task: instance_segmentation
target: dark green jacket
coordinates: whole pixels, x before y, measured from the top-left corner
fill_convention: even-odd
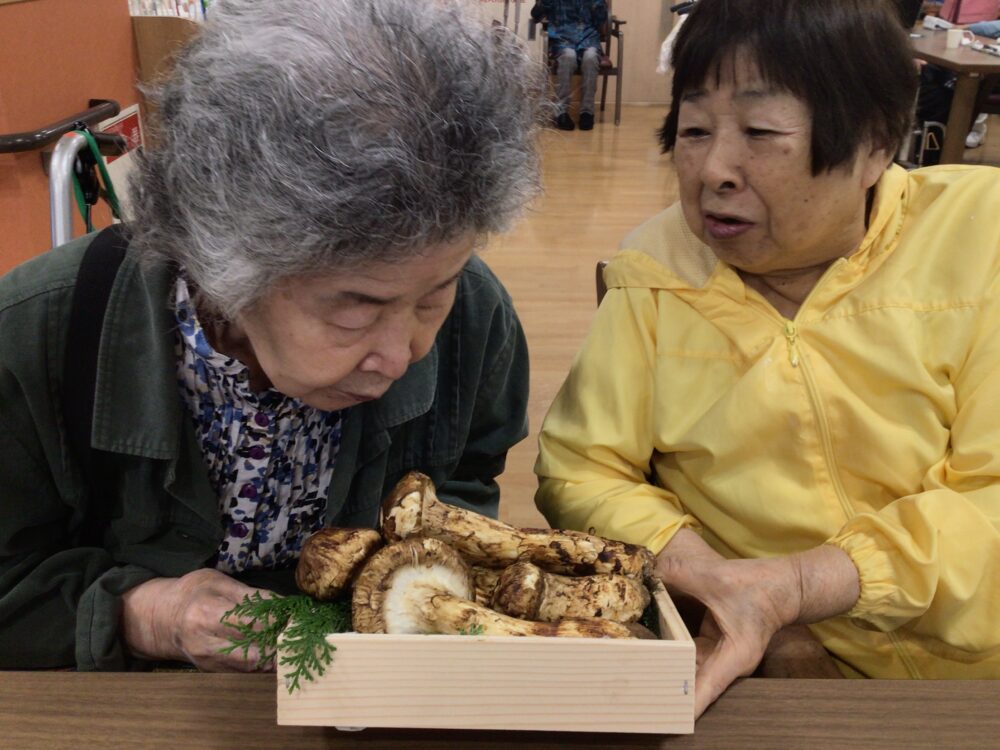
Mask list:
[[[114,488],[104,493],[90,492],[67,445],[61,399],[67,324],[78,266],[91,237],[85,237],[32,260],[0,279],[0,668],[31,668],[75,665],[82,670],[130,668],[130,661],[119,638],[120,594],[152,577],[181,575],[208,564],[223,537],[219,508],[176,382],[174,322],[169,302],[174,277],[167,268],[145,269],[127,256],[111,291],[99,352],[92,446],[108,452]],[[374,526],[381,497],[410,469],[430,474],[445,499],[495,517],[499,499],[495,478],[503,469],[507,450],[526,435],[528,372],[526,343],[508,295],[483,262],[473,258],[460,278],[456,302],[429,355],[411,366],[381,399],[347,410],[342,439],[328,499],[326,522],[336,526]],[[100,545],[82,547],[81,528],[97,507],[112,519]],[[244,580],[284,591],[290,587],[290,570]]]

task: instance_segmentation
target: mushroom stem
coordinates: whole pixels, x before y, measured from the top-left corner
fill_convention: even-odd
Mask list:
[[[453,595],[442,589],[431,586],[414,585],[408,592],[413,610],[420,613],[419,621],[425,633],[519,636],[535,636],[609,638],[635,638],[634,633],[623,625],[607,620],[595,618],[566,618],[553,622],[535,622],[509,616],[492,610],[479,604]]]
[[[500,614],[472,601],[474,586],[469,567],[455,550],[437,539],[415,538],[387,546],[373,555],[358,575],[354,587],[352,613],[355,630],[364,633],[422,633],[559,636],[622,638],[636,637],[636,632],[625,625],[597,618],[573,618],[554,623],[531,622]]]
[[[566,617],[601,617],[621,623],[635,622],[640,618],[650,600],[649,592],[643,584],[626,576],[606,574],[578,577],[569,577],[548,573],[530,563],[520,562],[509,567],[502,572],[494,588],[491,604],[494,609],[514,617],[550,622]]]
[[[518,529],[502,522],[439,501],[430,478],[417,472],[411,472],[404,477],[383,503],[381,511],[381,528],[386,541],[390,543],[416,535],[438,539],[452,546],[471,562],[486,567],[503,568],[519,560],[527,560],[551,572],[575,575],[591,575],[597,573],[612,573],[644,580],[652,573],[654,557],[646,548],[578,532],[536,529]]]

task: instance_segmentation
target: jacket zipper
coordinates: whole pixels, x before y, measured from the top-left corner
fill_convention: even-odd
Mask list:
[[[818,389],[813,379],[811,371],[807,366],[803,365],[802,370],[803,377],[812,407],[816,416],[818,426],[826,464],[831,477],[835,492],[847,519],[851,519],[857,514],[849,500],[837,468],[829,426],[818,393]],[[796,348],[796,360],[798,355]]]
[[[809,368],[804,363],[801,369],[810,402],[816,416],[826,464],[839,502],[848,521],[858,515],[849,500],[841,479],[834,456],[833,447],[828,423],[818,395],[818,390]],[[789,360],[792,368],[798,368],[800,362],[797,327],[793,321],[785,320],[784,332],[788,346]],[[913,679],[921,678],[920,672],[912,660],[895,632],[885,633]]]
[[[787,341],[789,362],[793,368],[797,368],[799,364],[799,354],[797,340],[797,329],[793,320],[785,320],[784,333]]]

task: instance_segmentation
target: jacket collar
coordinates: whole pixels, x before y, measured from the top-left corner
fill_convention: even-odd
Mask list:
[[[381,398],[367,405],[367,414],[373,421],[374,429],[388,429],[421,416],[429,411],[435,399],[439,356],[436,344],[425,357],[409,366],[403,376],[393,384]],[[442,331],[448,328],[444,325]]]
[[[96,449],[157,459],[176,459],[183,413],[176,377],[175,324],[169,301],[174,274],[167,266],[159,265],[145,270],[135,258],[127,254],[113,285],[105,316],[98,359],[92,440]]]

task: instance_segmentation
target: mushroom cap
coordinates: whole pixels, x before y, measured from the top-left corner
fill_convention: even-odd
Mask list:
[[[463,599],[473,599],[475,590],[474,581],[470,568],[453,548],[438,540],[426,538],[412,538],[383,547],[370,558],[356,578],[353,591],[352,612],[354,630],[361,633],[388,633],[427,632],[420,624],[418,614],[405,593],[414,588],[431,588],[441,590]]]
[[[339,597],[346,589],[367,558],[382,545],[381,535],[373,529],[324,528],[310,536],[304,543],[295,572],[296,583],[300,590],[320,601],[331,601]]]
[[[416,471],[411,471],[404,476],[384,499],[380,509],[379,527],[386,542],[391,543],[410,537],[420,531],[422,512],[425,496],[437,500],[434,484],[428,476]]]
[[[494,587],[491,600],[492,608],[509,615],[530,620],[538,619],[539,610],[546,593],[546,581],[541,569],[529,562],[523,561],[512,565],[502,571]]]

